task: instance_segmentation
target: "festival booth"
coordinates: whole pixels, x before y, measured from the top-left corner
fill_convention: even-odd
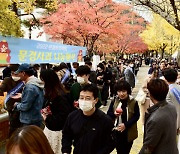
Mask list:
[[[6,37],[0,36],[0,65],[7,66],[5,65],[12,64],[16,64],[27,63],[32,64],[55,63],[59,63],[63,62],[67,63],[72,62],[82,62],[84,57],[86,53],[86,49],[85,47],[77,46],[66,45],[58,43],[51,42],[47,42],[31,40],[19,38],[10,37]],[[7,112],[1,112],[0,115],[0,146],[5,141],[8,135],[8,116]],[[4,101],[4,97],[0,96],[0,107],[3,108]]]

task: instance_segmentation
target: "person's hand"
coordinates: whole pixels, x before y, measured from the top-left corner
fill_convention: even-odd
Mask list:
[[[101,80],[101,76],[99,76],[98,75],[97,80]]]
[[[46,120],[47,116],[47,114],[45,113],[43,113],[41,114],[44,120]]]
[[[17,93],[13,96],[11,96],[11,98],[16,99],[18,99],[22,97],[22,94],[21,93]]]
[[[122,132],[126,129],[124,123],[123,123],[119,124],[119,126],[117,128],[117,130]]]
[[[13,106],[15,108],[16,107],[18,103],[16,101]]]
[[[49,106],[46,107],[41,110],[41,114],[42,113],[46,115],[52,114],[51,110]]]
[[[79,102],[78,101],[74,101],[73,106],[74,104],[74,107],[78,109],[79,107]]]
[[[114,112],[114,113],[117,117],[121,115],[122,115],[123,110],[120,108],[118,110],[117,108]]]
[[[116,117],[117,115],[117,117],[121,115],[123,113],[119,113],[115,111],[114,113]]]
[[[14,110],[18,103],[19,102],[15,102],[13,106],[12,111]]]

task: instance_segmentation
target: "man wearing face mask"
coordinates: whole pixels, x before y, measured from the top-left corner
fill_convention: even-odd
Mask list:
[[[73,112],[69,115],[64,126],[62,138],[62,153],[65,154],[70,154],[71,152],[71,148],[72,144],[74,146],[73,153],[74,154],[109,154],[114,149],[114,145],[111,137],[111,133],[113,126],[113,124],[109,117],[104,113],[100,110],[95,107],[98,101],[98,88],[94,85],[90,84],[86,84],[81,90],[80,92],[79,101],[78,99],[80,109]]]
[[[80,91],[83,86],[87,84],[94,84],[89,81],[90,69],[89,67],[85,65],[82,65],[80,66],[76,69],[77,78],[77,82],[73,84],[70,90],[70,93],[71,105],[74,106],[74,102],[75,102],[79,99]],[[101,105],[101,96],[99,92],[99,100],[97,104],[96,103],[96,107],[100,107]]]
[[[96,72],[92,70],[92,62],[88,61],[86,61],[85,64],[86,65],[90,68],[90,72],[89,81],[95,84],[97,84],[97,79]]]
[[[20,127],[19,115],[19,111],[16,111],[12,109],[14,108],[13,106],[16,101],[17,101],[10,97],[10,94],[14,93],[14,91],[19,92],[21,92],[24,85],[18,76],[13,73],[18,69],[19,65],[20,64],[11,64],[9,68],[10,68],[11,72],[11,77],[5,77],[3,81],[0,86],[0,96],[4,96],[4,92],[7,92],[7,95],[5,101],[5,108],[8,112],[9,116],[9,123],[10,121],[9,130],[9,138],[15,130]]]
[[[14,109],[20,111],[20,119],[19,117],[22,126],[31,125],[35,125],[41,127],[42,122],[43,118],[42,120],[41,110],[44,102],[44,90],[43,92],[44,85],[42,81],[34,76],[34,72],[32,68],[29,64],[23,63],[25,64],[21,64],[18,69],[15,73],[21,78],[21,80],[25,82],[25,86],[22,93],[22,96],[21,95],[17,95],[12,98],[17,98],[22,97],[21,100],[20,102],[16,102],[14,105]]]

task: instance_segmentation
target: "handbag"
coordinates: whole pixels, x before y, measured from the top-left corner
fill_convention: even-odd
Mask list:
[[[135,99],[141,104],[144,104],[145,102],[146,96],[147,94],[141,89],[143,88],[141,88],[138,93]]]

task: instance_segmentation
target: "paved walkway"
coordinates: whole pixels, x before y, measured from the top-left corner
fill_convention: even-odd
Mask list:
[[[142,65],[142,66],[139,71],[136,79],[136,86],[133,90],[132,95],[135,97],[136,96],[144,81],[147,76],[147,71],[148,73],[149,66]],[[141,119],[139,119],[138,124],[138,138],[134,141],[130,154],[137,154],[140,150],[142,146],[143,139],[143,135],[142,126]],[[103,111],[106,112],[107,112],[108,106],[110,102],[110,101],[109,99],[107,107],[102,108]],[[116,150],[115,150],[110,154],[116,154]],[[139,106],[140,108],[140,105]]]

